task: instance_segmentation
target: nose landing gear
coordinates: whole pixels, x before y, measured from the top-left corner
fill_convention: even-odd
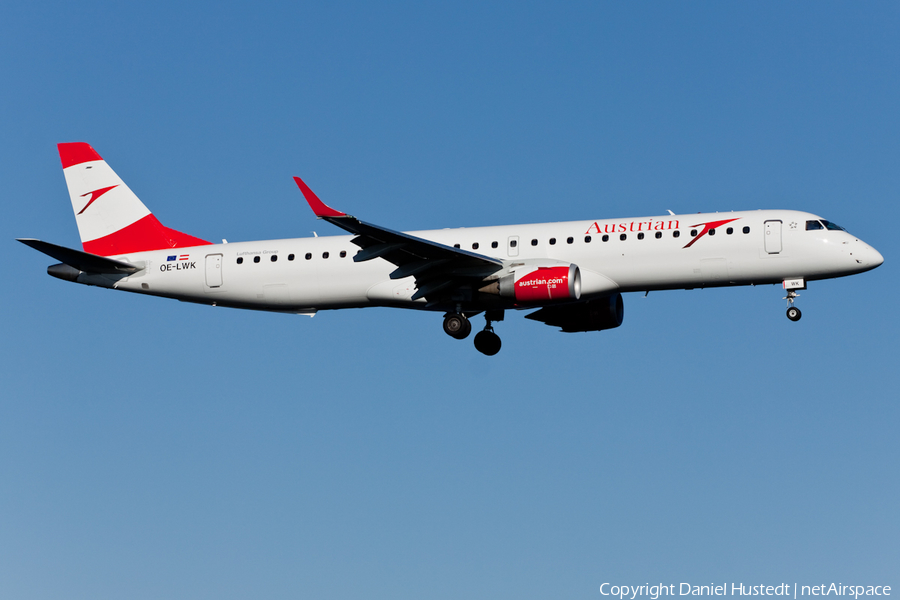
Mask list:
[[[787,290],[787,296],[783,299],[787,300],[788,306],[786,313],[788,319],[792,321],[799,321],[802,315],[800,309],[794,306],[794,301],[799,295],[795,290]]]

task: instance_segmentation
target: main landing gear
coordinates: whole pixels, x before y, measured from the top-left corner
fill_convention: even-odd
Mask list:
[[[794,301],[799,295],[795,290],[787,290],[787,296],[783,299],[787,300],[788,306],[786,313],[788,319],[792,321],[799,321],[802,315],[800,309],[794,306]]]
[[[484,354],[490,356],[497,354],[501,347],[501,341],[498,335],[493,331],[492,322],[503,320],[503,310],[490,310],[485,313],[486,324],[484,329],[476,334],[474,341],[475,348]],[[470,321],[461,311],[445,314],[443,326],[445,333],[456,339],[464,339],[470,334],[472,326]]]
[[[463,313],[449,313],[444,317],[443,328],[446,333],[456,339],[464,339],[470,334],[472,326],[468,318]]]
[[[480,352],[488,356],[492,356],[498,353],[501,348],[501,341],[498,335],[494,332],[492,327],[488,324],[485,329],[475,335],[474,342],[475,348]]]

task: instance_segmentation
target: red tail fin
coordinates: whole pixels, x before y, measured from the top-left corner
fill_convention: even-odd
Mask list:
[[[86,252],[103,256],[111,256],[151,250],[209,245],[210,242],[163,226],[90,145],[83,143],[60,143],[58,148],[83,247]]]

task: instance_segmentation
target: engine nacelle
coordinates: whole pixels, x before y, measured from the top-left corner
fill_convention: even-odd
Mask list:
[[[574,304],[566,304],[558,306],[548,306],[526,316],[526,318],[543,322],[552,326],[558,326],[565,332],[576,332],[599,331],[615,328],[622,324],[624,315],[624,308],[621,294],[616,293],[607,297]]]
[[[579,315],[580,319],[574,323],[570,323],[570,328],[576,330],[597,331],[616,328],[622,324],[624,319],[624,304],[621,294],[617,293],[605,298],[586,302],[584,312]]]
[[[499,279],[499,292],[501,296],[512,298],[519,302],[528,303],[535,303],[559,300],[578,300],[581,295],[581,276],[578,266],[573,264],[533,268],[524,266]]]

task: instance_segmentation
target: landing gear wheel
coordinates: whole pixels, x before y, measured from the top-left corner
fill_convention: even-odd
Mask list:
[[[456,339],[464,339],[471,333],[471,322],[464,315],[457,313],[450,313],[445,316],[443,326],[444,332]]]
[[[477,334],[474,339],[475,348],[480,352],[488,356],[492,356],[498,353],[501,347],[501,339],[493,331],[485,329]]]
[[[795,322],[800,320],[801,316],[801,311],[793,305],[795,301],[799,296],[794,289],[792,289],[787,291],[787,296],[783,299],[787,300],[788,307],[786,313],[788,319]]]

